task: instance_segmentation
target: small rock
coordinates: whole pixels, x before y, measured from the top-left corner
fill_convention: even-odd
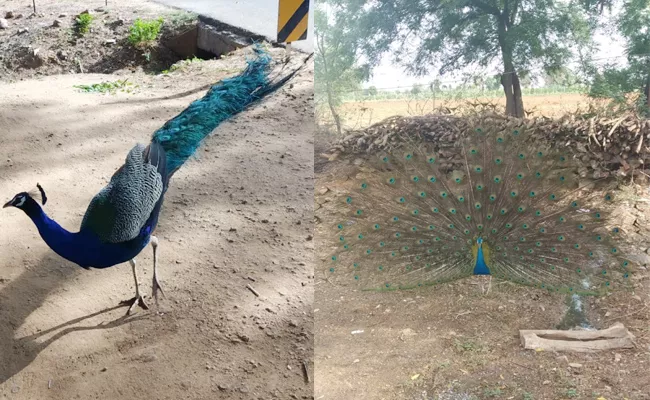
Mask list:
[[[101,372],[106,372],[107,371],[107,367],[103,367],[100,371]]]
[[[19,13],[15,15],[14,19],[18,19],[23,18],[24,15],[21,13]]]
[[[96,12],[105,12],[105,8],[103,7],[98,7],[93,10]]]
[[[106,39],[104,43],[108,45],[116,44],[117,40],[115,39]]]
[[[621,354],[617,353],[615,353],[615,362],[620,362],[622,358]]]
[[[0,29],[7,29],[9,26],[8,21],[6,19],[2,18],[0,18]]]
[[[543,381],[543,385],[547,385],[551,383],[552,382],[548,380],[544,380],[546,381]]]
[[[52,26],[53,27],[60,27],[62,23],[62,21],[57,19],[53,21]]]
[[[68,15],[69,14],[63,13],[62,13],[57,16],[60,18],[66,18]]]
[[[568,357],[565,355],[561,356],[556,357],[556,361],[563,363],[568,365],[569,364]]]
[[[583,367],[582,364],[578,363],[569,363],[568,365],[570,368],[579,369]]]
[[[27,28],[19,28],[18,30],[18,34],[21,34],[29,32],[29,29]]]
[[[400,333],[400,339],[404,341],[406,339],[417,335],[417,334],[414,330],[410,328],[405,328],[407,329],[403,329]]]
[[[218,384],[217,387],[219,390],[224,391],[228,390],[228,386],[227,386],[223,384]]]
[[[68,57],[68,56],[67,52],[63,51],[64,50],[59,50],[56,55],[57,55],[58,58],[62,60],[66,60]]]
[[[14,14],[13,11],[7,11],[5,14],[5,18],[9,19],[14,18]]]

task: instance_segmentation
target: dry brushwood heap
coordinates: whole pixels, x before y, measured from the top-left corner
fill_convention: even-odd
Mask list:
[[[582,164],[580,175],[596,179],[616,174],[630,176],[638,172],[644,175],[643,170],[646,162],[650,160],[650,120],[641,118],[630,113],[615,118],[599,117],[585,117],[575,114],[567,114],[560,118],[537,117],[528,119],[522,119],[488,112],[469,116],[457,116],[449,114],[432,114],[424,116],[406,117],[392,117],[361,130],[351,131],[347,136],[335,143],[328,156],[331,161],[342,155],[372,154],[381,151],[390,151],[401,146],[406,141],[424,141],[433,146],[433,150],[440,154],[443,159],[459,160],[460,154],[457,144],[461,136],[479,126],[498,131],[508,131],[524,128],[534,140],[543,140],[555,147],[568,147],[570,151]]]

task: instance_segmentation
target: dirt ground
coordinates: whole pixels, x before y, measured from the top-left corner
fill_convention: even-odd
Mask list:
[[[483,277],[474,277],[439,286],[407,291],[385,292],[361,291],[356,285],[338,286],[325,279],[331,263],[330,258],[337,245],[338,232],[331,232],[332,211],[331,202],[353,169],[340,160],[328,163],[317,162],[315,209],[316,262],[315,267],[315,360],[316,366],[315,399],[406,399],[411,400],[538,399],[650,399],[650,280],[647,236],[650,211],[650,198],[647,187],[624,187],[626,201],[621,202],[622,228],[631,233],[634,259],[641,262],[632,293],[617,293],[601,298],[582,298],[588,321],[599,330],[620,321],[636,336],[637,347],[631,350],[609,351],[593,354],[557,354],[553,352],[524,350],[519,341],[519,329],[555,329],[562,326],[569,304],[566,297]],[[316,148],[324,148],[323,142],[316,138]]]
[[[399,115],[403,116],[428,114],[438,107],[445,107],[454,108],[466,104],[468,100],[457,101],[453,100],[436,101],[435,103],[430,100],[385,100],[358,102],[347,102],[343,104],[340,111],[347,129],[358,129],[366,127],[392,116]],[[524,96],[524,104],[526,111],[535,115],[542,115],[551,117],[574,111],[580,106],[584,107],[589,101],[585,95],[571,93],[564,94],[544,95],[532,95]],[[479,98],[471,100],[482,103],[492,103],[505,108],[505,98]]]
[[[313,63],[288,85],[246,112],[220,126],[172,179],[157,231],[161,282],[167,294],[158,308],[124,320],[125,308],[115,308],[119,301],[133,297],[134,286],[128,264],[104,270],[84,270],[54,254],[40,238],[31,221],[15,208],[0,211],[0,397],[10,399],[312,399],[312,384],[306,381],[304,363],[313,383],[313,271],[312,267],[313,163]],[[116,79],[105,75],[60,75],[2,85],[0,92],[0,193],[5,200],[40,183],[48,193],[47,213],[69,230],[76,230],[91,198],[105,185],[136,142],[148,143],[151,133],[205,92],[164,99],[221,79],[245,67],[243,52],[218,61],[206,61],[163,76],[128,73],[134,92],[109,95],[82,92],[72,86]],[[151,289],[152,255],[149,247],[138,258],[142,291],[148,296]],[[259,297],[246,288],[251,284]]]
[[[181,58],[162,45],[179,32],[184,32],[196,22],[196,15],[147,1],[110,0],[107,6],[104,0],[83,1],[73,0],[36,0],[37,12],[33,12],[32,3],[28,1],[0,0],[0,19],[11,13],[6,20],[8,27],[0,30],[0,81],[14,81],[34,77],[58,74],[79,73],[111,73],[121,70],[157,73],[166,69]],[[135,19],[152,20],[162,17],[164,21],[159,40],[146,49],[136,48],[128,43],[129,30]],[[89,32],[81,36],[75,30],[75,17],[87,10],[93,17]]]

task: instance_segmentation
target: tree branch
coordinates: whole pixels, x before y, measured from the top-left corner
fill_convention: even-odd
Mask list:
[[[487,13],[491,15],[498,16],[501,14],[499,9],[495,7],[485,3],[479,0],[470,0],[470,4],[471,4]]]

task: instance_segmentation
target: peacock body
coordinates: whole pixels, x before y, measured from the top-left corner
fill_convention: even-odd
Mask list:
[[[131,262],[136,283],[136,297],[130,301],[130,312],[136,303],[147,308],[138,291],[138,282],[135,267],[135,257],[151,242],[154,248],[154,274],[153,291],[155,297],[160,287],[156,275],[156,249],[159,241],[152,235],[156,227],[166,191],[171,177],[195,152],[202,142],[219,124],[240,112],[280,87],[298,72],[299,68],[292,71],[282,71],[272,76],[272,60],[269,54],[260,47],[255,47],[256,58],[249,61],[246,69],[239,75],[222,81],[212,86],[204,97],[200,98],[154,133],[149,145],[138,144],[129,151],[124,164],[115,172],[108,184],[90,202],[78,232],[69,232],[52,219],[48,217],[36,199],[45,205],[47,198],[41,186],[33,193],[21,192],[4,206],[20,208],[31,218],[42,238],[54,252],[84,268],[107,268],[127,261]]]
[[[524,125],[505,131],[500,128],[489,129],[487,120],[484,126],[463,134],[454,152],[435,150],[434,144],[406,139],[398,149],[374,155],[362,166],[336,202],[337,215],[343,215],[331,228],[336,231],[337,247],[325,272],[329,279],[339,283],[352,283],[366,289],[392,290],[434,285],[473,275],[486,275],[555,292],[582,294],[599,294],[625,285],[629,280],[631,264],[623,255],[616,242],[621,233],[610,213],[613,194],[598,192],[580,183],[577,165],[568,154],[535,141],[526,134]]]

